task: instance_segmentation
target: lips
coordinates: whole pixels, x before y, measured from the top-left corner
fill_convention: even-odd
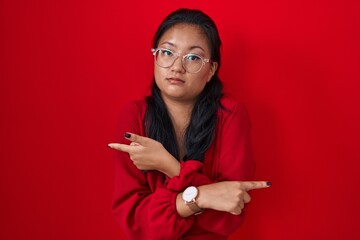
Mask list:
[[[172,77],[170,78],[166,78],[166,80],[167,80],[172,84],[181,84],[186,82],[178,78]]]

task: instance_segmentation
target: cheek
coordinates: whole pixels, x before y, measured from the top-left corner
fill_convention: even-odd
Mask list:
[[[213,68],[212,70],[210,67],[207,73],[207,82],[209,82],[213,76],[214,74]]]
[[[209,71],[204,72],[201,76],[202,77],[198,77],[202,80],[200,82],[205,85],[206,84],[210,81],[212,75],[211,74]]]
[[[157,72],[159,72],[156,65],[154,65],[154,76],[156,76],[160,73]]]
[[[155,65],[154,69],[154,73],[155,81],[157,82],[161,80],[163,78],[164,74],[162,70],[164,69],[158,69],[160,68]]]
[[[206,66],[206,68],[204,65],[204,71],[200,74],[202,75],[198,77],[204,82],[207,83],[211,80],[212,74],[212,72],[210,68],[208,67],[210,66]]]
[[[192,86],[194,91],[199,92],[201,92],[205,87],[208,82],[207,79],[208,79],[207,76],[209,75],[204,75],[200,76],[196,77],[198,78],[193,79],[193,83],[194,85]]]

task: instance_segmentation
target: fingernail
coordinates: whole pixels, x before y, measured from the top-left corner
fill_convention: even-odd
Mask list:
[[[271,186],[272,184],[273,183],[269,181],[267,182],[266,183],[267,186]]]
[[[124,134],[125,138],[130,138],[131,136],[131,134],[127,133]]]

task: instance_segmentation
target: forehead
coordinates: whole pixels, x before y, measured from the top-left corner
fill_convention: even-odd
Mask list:
[[[206,35],[200,27],[196,25],[188,24],[176,24],[167,30],[160,38],[158,46],[160,46],[168,44],[173,46],[176,48],[184,50],[192,49],[195,46],[199,46],[207,52],[210,50],[208,42]]]

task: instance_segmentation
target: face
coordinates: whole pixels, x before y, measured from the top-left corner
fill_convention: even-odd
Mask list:
[[[191,102],[195,102],[196,98],[201,92],[214,74],[217,68],[217,63],[213,62],[205,63],[199,72],[195,73],[190,73],[185,70],[182,64],[182,56],[190,53],[198,55],[206,59],[210,59],[211,58],[209,45],[206,36],[198,26],[186,24],[177,24],[166,31],[159,40],[158,48],[164,48],[180,54],[172,66],[165,68],[160,67],[156,64],[154,64],[154,71],[155,81],[161,92],[164,101],[171,100]]]

